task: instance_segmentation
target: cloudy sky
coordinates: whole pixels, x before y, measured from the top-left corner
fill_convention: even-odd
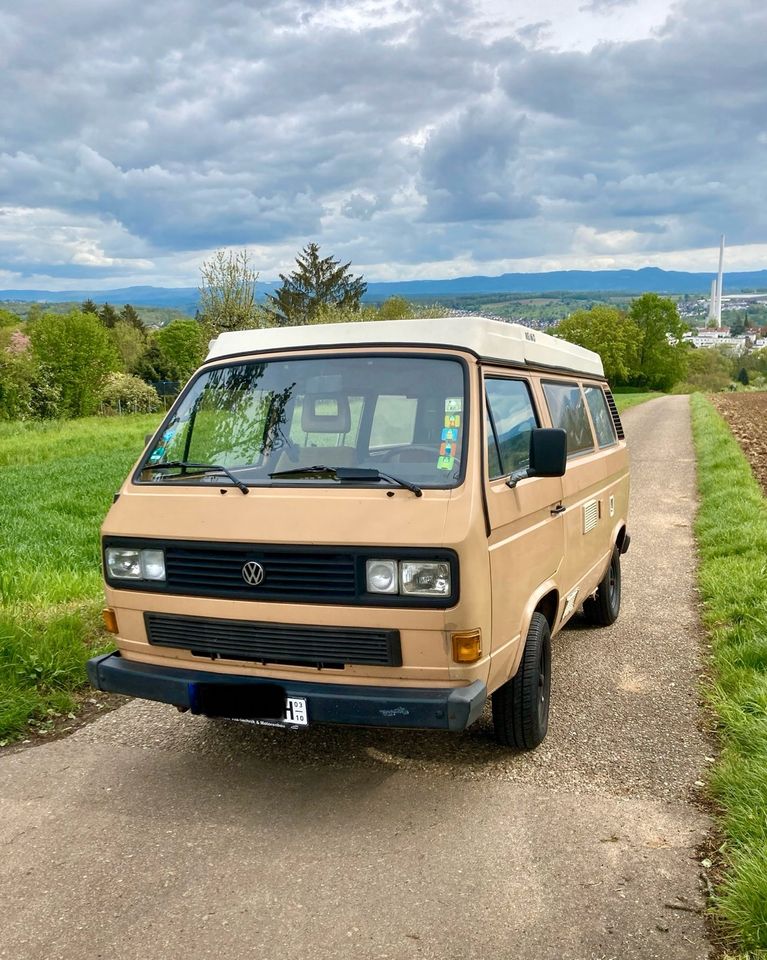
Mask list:
[[[0,67],[4,102],[0,117],[0,287],[69,288],[198,283],[200,263],[218,247],[248,247],[264,279],[286,268],[309,239],[378,281],[537,269],[657,266],[679,269],[714,269],[719,233],[728,233],[727,269],[767,268],[767,4],[762,0],[253,0],[249,2],[201,0],[28,0],[0,9]]]

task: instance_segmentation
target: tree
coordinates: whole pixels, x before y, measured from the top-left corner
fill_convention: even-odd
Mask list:
[[[739,336],[745,333],[746,325],[747,315],[740,313],[733,313],[732,315],[733,319],[729,322],[730,332],[731,336]]]
[[[617,308],[606,306],[596,306],[589,310],[577,310],[559,323],[554,330],[555,335],[599,354],[602,360],[607,378],[614,386],[628,383],[638,373],[641,335],[639,328],[635,321]]]
[[[745,368],[750,375],[761,375],[767,373],[767,347],[763,348],[750,350],[735,359],[735,365],[732,373],[736,373],[741,366]]]
[[[134,374],[150,384],[166,381],[174,382],[180,380],[179,372],[175,363],[165,353],[156,339],[156,334],[150,337],[147,349],[135,365]]]
[[[129,325],[141,331],[145,330],[145,326],[140,316],[133,306],[129,304],[125,304],[119,315],[119,321]]]
[[[395,319],[405,319],[413,316],[413,307],[411,303],[403,297],[397,296],[391,296],[382,303],[378,309],[378,319],[384,320]]]
[[[92,299],[88,298],[82,303],[81,308],[81,313],[91,313],[97,315],[99,314],[99,309],[96,303]]]
[[[116,309],[108,303],[104,303],[100,309],[98,314],[104,327],[111,329],[119,322],[120,316]]]
[[[736,378],[742,385],[746,386],[750,383],[748,372],[745,367],[741,366],[737,374]]]
[[[686,388],[707,392],[716,392],[728,389],[732,381],[731,375],[732,359],[723,349],[715,348],[688,348],[686,382],[682,385]]]
[[[267,294],[268,303],[267,312],[278,326],[302,325],[316,322],[315,317],[322,304],[354,312],[360,309],[360,302],[368,287],[362,277],[354,277],[349,274],[350,262],[342,265],[331,257],[319,258],[319,245],[310,242],[296,258],[297,269],[288,275],[279,274],[283,285],[273,294]]]
[[[186,382],[204,358],[207,346],[204,333],[199,324],[193,320],[176,320],[156,332],[154,340],[167,362],[167,367],[174,369],[175,375],[170,379]]]
[[[15,420],[42,419],[52,419],[58,416],[59,410],[60,391],[52,382],[49,370],[37,361],[32,352],[30,338],[16,330],[7,345],[0,349],[0,419]]]
[[[95,314],[73,311],[67,314],[44,314],[29,326],[34,356],[49,374],[51,384],[60,391],[62,415],[66,417],[86,416],[96,412],[102,386],[107,374],[118,369],[120,364],[119,357],[109,334]]]
[[[21,318],[16,314],[11,311],[4,308],[0,308],[0,327],[4,327],[15,326],[21,323]]]
[[[356,309],[325,303],[319,303],[308,322],[312,325],[316,324],[361,322],[372,321],[380,319],[378,310],[373,305],[363,306]]]
[[[680,318],[674,301],[654,293],[646,293],[632,303],[628,316],[638,325],[641,336],[639,358],[639,372],[634,381],[638,385],[660,390],[668,390],[676,383],[684,379],[686,374],[688,351],[681,338],[687,328]]]
[[[31,354],[31,346],[29,338],[19,331],[11,331],[7,329],[0,332],[0,419],[15,420],[28,419],[30,415],[31,395],[31,381],[36,364]]]
[[[257,306],[255,291],[258,274],[250,266],[249,255],[246,249],[236,252],[222,250],[217,251],[209,261],[204,262],[201,268],[201,285],[199,289],[199,315],[208,340],[223,332],[256,328],[264,325],[263,311]]]
[[[147,349],[147,341],[146,336],[142,329],[137,328],[121,319],[115,325],[109,332],[122,362],[124,369],[129,373],[133,373],[138,362]]]

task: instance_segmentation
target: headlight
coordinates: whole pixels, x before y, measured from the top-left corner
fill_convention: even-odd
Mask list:
[[[450,563],[443,561],[423,561],[369,560],[366,563],[366,588],[369,593],[384,594],[395,594],[430,597],[450,597],[451,591]]]
[[[144,579],[153,580],[165,580],[166,576],[165,572],[164,551],[160,549],[145,549],[141,551],[141,568]]]
[[[366,580],[368,592],[387,594],[398,593],[398,579],[397,562],[393,560],[367,560],[366,565]]]
[[[401,593],[409,595],[444,597],[449,596],[451,592],[450,567],[447,562],[421,561],[401,561],[400,566],[400,573]]]
[[[140,549],[116,547],[107,547],[105,553],[106,566],[108,575],[114,579],[147,580],[162,581],[166,579],[163,549]]]

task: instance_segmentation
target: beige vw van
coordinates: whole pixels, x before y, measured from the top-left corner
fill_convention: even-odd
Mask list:
[[[489,696],[497,741],[523,750],[537,747],[548,730],[552,638],[580,608],[593,624],[608,626],[618,617],[621,595],[620,556],[627,550],[628,456],[619,417],[598,355],[550,336],[488,319],[453,317],[259,330],[222,334],[163,422],[117,495],[103,525],[103,562],[108,607],[104,620],[117,637],[117,652],[90,660],[89,677],[97,688],[160,701],[200,714],[292,727],[326,723],[463,730],[480,717]]]

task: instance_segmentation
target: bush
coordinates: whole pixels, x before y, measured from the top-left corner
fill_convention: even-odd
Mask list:
[[[34,359],[46,369],[49,382],[60,391],[60,414],[65,417],[80,417],[95,413],[98,408],[100,394],[107,374],[119,368],[120,358],[108,332],[94,314],[72,311],[63,315],[48,313],[31,320],[28,326]]]
[[[60,390],[52,381],[51,371],[44,365],[38,362],[32,352],[29,338],[20,331],[13,331],[5,345],[0,347],[0,419],[9,420],[54,419],[59,416]]]
[[[30,415],[30,405],[31,397],[30,378],[33,365],[31,358],[23,355],[11,354],[8,350],[0,351],[0,418],[9,420],[28,419]]]
[[[121,413],[152,413],[160,408],[160,400],[156,390],[139,378],[131,375],[120,373],[112,373],[107,376],[101,392],[101,404],[108,412]]]

